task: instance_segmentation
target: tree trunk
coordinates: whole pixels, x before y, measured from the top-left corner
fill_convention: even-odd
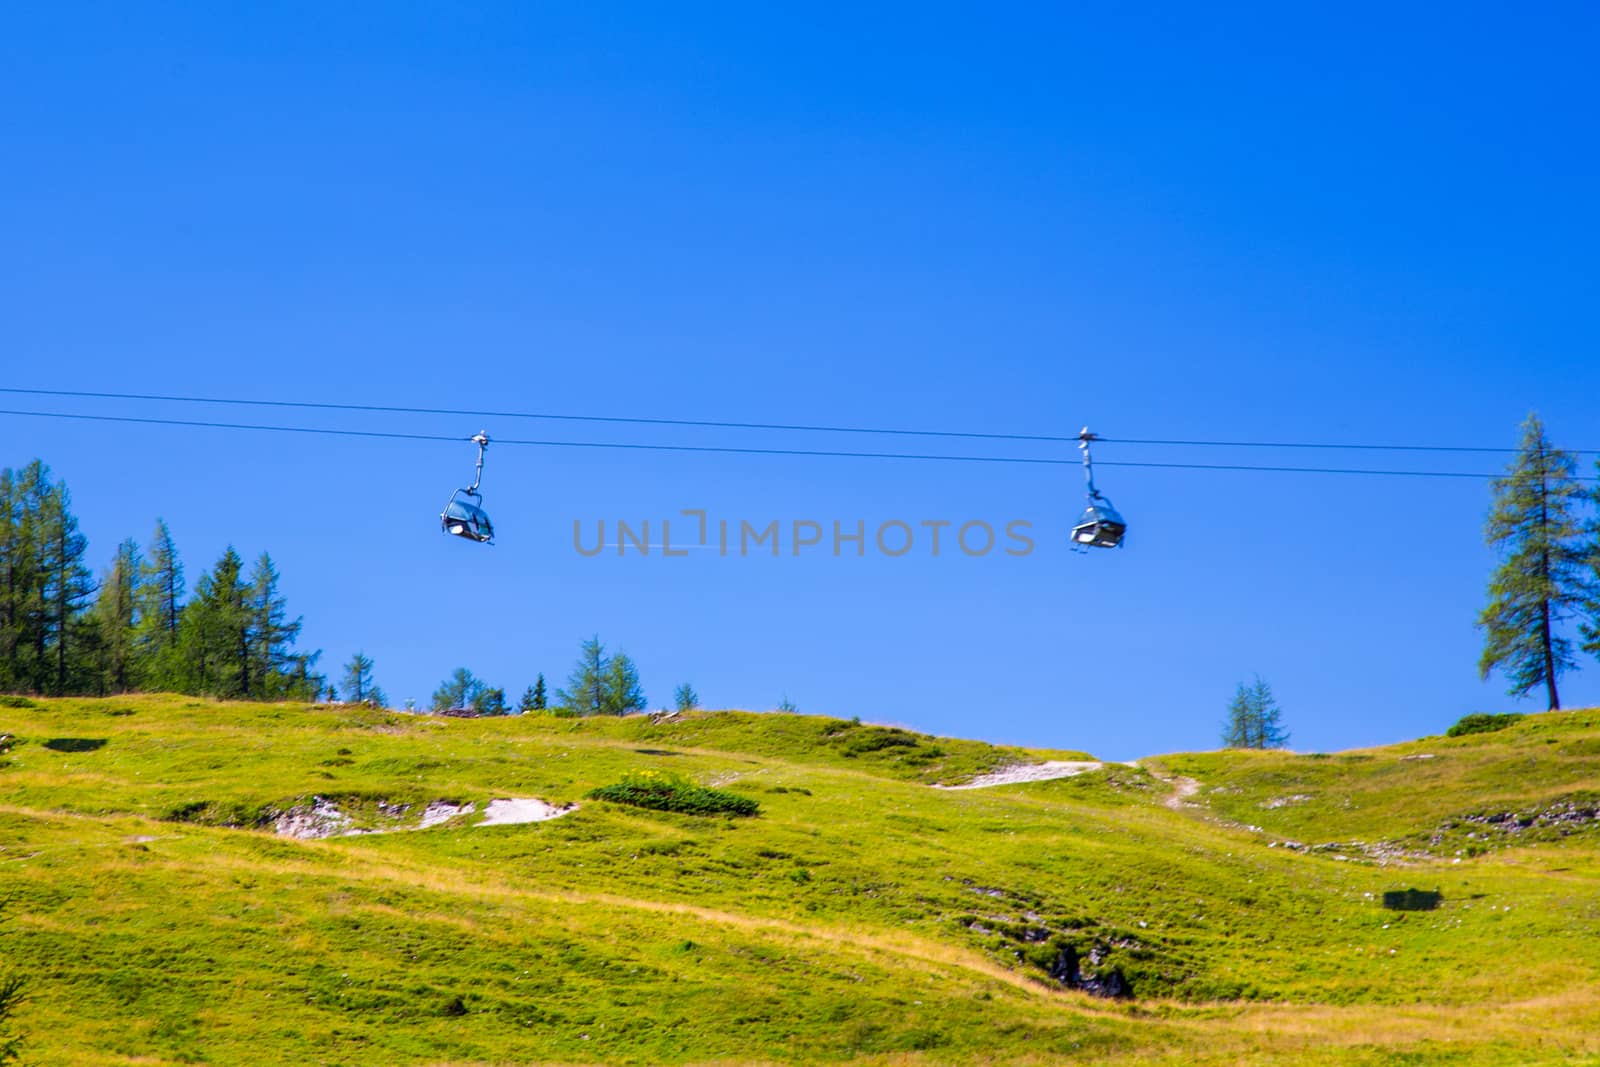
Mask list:
[[[1540,555],[1541,577],[1544,583],[1540,604],[1541,620],[1541,638],[1548,698],[1548,710],[1554,711],[1560,708],[1556,677],[1556,667],[1554,656],[1549,592],[1551,583],[1550,542],[1548,507],[1548,487],[1542,467],[1543,456],[1541,451],[1540,504],[1540,516],[1542,547]]]
[[[1545,669],[1545,675],[1548,697],[1548,711],[1560,710],[1553,652],[1549,601],[1545,600],[1541,605],[1541,622]]]

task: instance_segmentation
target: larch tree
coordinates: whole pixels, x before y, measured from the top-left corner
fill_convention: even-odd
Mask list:
[[[1582,494],[1573,454],[1553,447],[1536,413],[1524,421],[1522,441],[1506,476],[1493,482],[1494,501],[1485,529],[1486,540],[1501,557],[1489,583],[1489,602],[1477,621],[1486,634],[1479,666],[1482,678],[1499,669],[1510,681],[1509,693],[1519,697],[1543,686],[1550,711],[1560,709],[1558,680],[1575,665],[1571,644],[1560,626],[1597,596],[1587,574],[1590,551],[1581,541],[1582,529],[1575,511]]]
[[[684,682],[674,689],[674,698],[676,709],[681,712],[691,711],[699,707],[700,701],[698,695],[690,683]]]
[[[1597,476],[1591,499],[1593,508],[1586,530],[1588,537],[1583,550],[1588,562],[1587,589],[1582,608],[1583,620],[1580,624],[1580,634],[1584,641],[1582,650],[1600,659],[1600,459],[1596,460],[1595,470]]]
[[[342,682],[345,698],[356,703],[362,703],[372,699],[376,687],[373,680],[374,661],[362,651],[357,651],[345,665]],[[375,702],[384,703],[380,700]]]
[[[610,658],[604,673],[604,686],[603,709],[604,713],[618,716],[643,710],[647,703],[635,664],[625,652],[619,652]]]
[[[580,645],[580,656],[569,677],[566,688],[557,691],[557,697],[563,707],[580,716],[600,714],[606,711],[606,674],[609,663],[602,644],[597,635]]]
[[[432,696],[431,706],[434,711],[443,711],[458,708],[472,707],[479,698],[485,686],[466,667],[459,667],[436,690]]]
[[[1289,735],[1282,725],[1280,709],[1269,685],[1257,675],[1252,685],[1239,684],[1228,709],[1228,716],[1223,726],[1222,744],[1229,748],[1255,748],[1260,749],[1282,747],[1288,742]]]
[[[501,716],[509,714],[509,708],[503,688],[481,685],[469,704],[480,716]]]

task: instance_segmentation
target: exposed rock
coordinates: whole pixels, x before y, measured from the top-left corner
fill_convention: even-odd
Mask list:
[[[274,822],[274,829],[278,835],[306,840],[327,838],[345,833],[349,829],[350,819],[331,801],[319,796],[314,796],[310,805],[298,805],[278,815]]]
[[[976,776],[958,785],[934,785],[937,789],[960,790],[987,788],[1003,785],[1050,780],[1074,776],[1100,769],[1105,765],[1099,761],[1048,761],[1036,764],[1013,764],[990,773]]]
[[[444,823],[458,816],[470,814],[477,810],[471,802],[458,804],[442,800],[437,800],[428,804],[422,814],[418,829],[427,829]]]
[[[490,800],[485,810],[485,817],[476,825],[480,827],[529,823],[549,820],[568,813],[576,809],[575,803],[558,807],[537,799],[523,799],[507,798]]]
[[[1131,997],[1133,993],[1132,987],[1119,967],[1113,966],[1109,970],[1086,976],[1082,973],[1080,957],[1075,947],[1068,945],[1061,948],[1049,970],[1050,975],[1064,985],[1099,997],[1121,999]],[[1097,946],[1091,949],[1089,959],[1092,964],[1097,966],[1105,954]]]

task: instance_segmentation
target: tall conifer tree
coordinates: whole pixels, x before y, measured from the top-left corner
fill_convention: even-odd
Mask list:
[[[645,709],[646,698],[641,686],[637,670],[630,657],[623,652],[611,657],[605,672],[604,698],[603,709],[606,714],[621,715]]]
[[[1229,706],[1227,719],[1224,724],[1222,742],[1226,748],[1273,748],[1285,746],[1290,736],[1282,726],[1281,711],[1269,685],[1258,675],[1249,687],[1241,682]]]
[[[115,692],[126,692],[140,687],[143,679],[137,641],[138,625],[137,586],[143,563],[136,542],[128,538],[119,545],[111,567],[102,583],[92,614],[97,633],[101,664],[100,688]]]
[[[570,674],[566,688],[558,690],[556,695],[562,706],[579,716],[600,714],[606,711],[606,674],[609,660],[597,635],[581,643],[579,660]]]
[[[183,672],[177,656],[177,646],[184,603],[185,585],[183,567],[169,529],[164,520],[158,520],[150,544],[149,554],[141,569],[138,588],[139,654],[146,685],[158,689],[179,689],[183,687]]]
[[[178,646],[186,676],[188,690],[224,698],[248,698],[253,695],[251,673],[252,651],[248,590],[241,576],[242,561],[231,545],[212,569],[196,582],[194,598],[183,608]]]
[[[1580,626],[1580,633],[1584,640],[1582,650],[1600,658],[1600,458],[1594,464],[1597,477],[1592,494],[1593,510],[1587,528],[1588,540],[1583,549],[1588,561],[1587,588],[1582,610],[1584,619]]]
[[[263,551],[255,563],[248,586],[247,608],[250,618],[250,674],[255,686],[256,699],[273,699],[287,695],[292,686],[293,660],[291,649],[303,626],[303,618],[288,619],[286,600],[278,590],[279,574],[269,554]]]
[[[87,543],[70,508],[70,495],[64,482],[51,482],[49,468],[37,459],[24,470],[22,478],[23,536],[33,556],[31,568],[36,576],[26,606],[32,646],[30,686],[34,691],[59,695],[69,691],[75,670],[82,666],[75,640],[83,631],[76,625],[94,590],[93,576],[85,562]]]
[[[374,661],[358,650],[344,666],[343,684],[345,698],[356,703],[369,702],[381,706],[387,703],[386,698],[373,679]]]
[[[16,472],[8,468],[0,470],[0,690],[27,688],[24,658],[28,648],[26,607],[34,575],[35,558],[23,536],[23,515],[21,486]]]
[[[1570,642],[1560,631],[1560,626],[1595,595],[1584,574],[1587,552],[1580,539],[1580,525],[1574,511],[1581,494],[1572,454],[1552,446],[1536,413],[1528,415],[1518,453],[1506,476],[1493,482],[1494,501],[1484,534],[1502,558],[1490,579],[1489,602],[1477,621],[1486,634],[1479,666],[1483,678],[1500,669],[1510,680],[1509,692],[1518,697],[1543,686],[1550,711],[1560,708],[1558,678],[1575,665]]]

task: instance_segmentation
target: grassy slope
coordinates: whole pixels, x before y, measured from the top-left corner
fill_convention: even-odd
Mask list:
[[[440,720],[374,712],[141,697],[0,708],[0,728],[26,739],[0,770],[0,893],[12,900],[0,947],[34,990],[23,1016],[36,1064],[810,1062],[858,1056],[894,1063],[1053,1063],[1084,1054],[1112,1063],[1600,1063],[1600,857],[1591,820],[1532,824],[1523,832],[1466,818],[1583,801],[1600,777],[1600,712],[1538,716],[1507,732],[1326,757],[1232,753],[1174,756],[1061,781],[951,793],[928,788],[1019,758],[1071,758],[914,737],[809,717],[711,714],[653,726],[648,720]],[[665,768],[757,797],[764,813],[742,821],[652,813],[594,803],[551,823],[299,841],[172,818],[249,822],[314,795],[333,796],[359,819],[376,820],[378,803],[536,796],[560,804],[643,767]],[[1043,970],[1065,943],[1125,972],[1139,996],[1129,1005],[1053,988]],[[1439,911],[1401,914],[1380,909],[1381,893],[1414,885],[1444,892]],[[1175,803],[1170,775],[1199,779],[1191,806]],[[1282,840],[1342,844],[1342,853],[1276,848]]]

